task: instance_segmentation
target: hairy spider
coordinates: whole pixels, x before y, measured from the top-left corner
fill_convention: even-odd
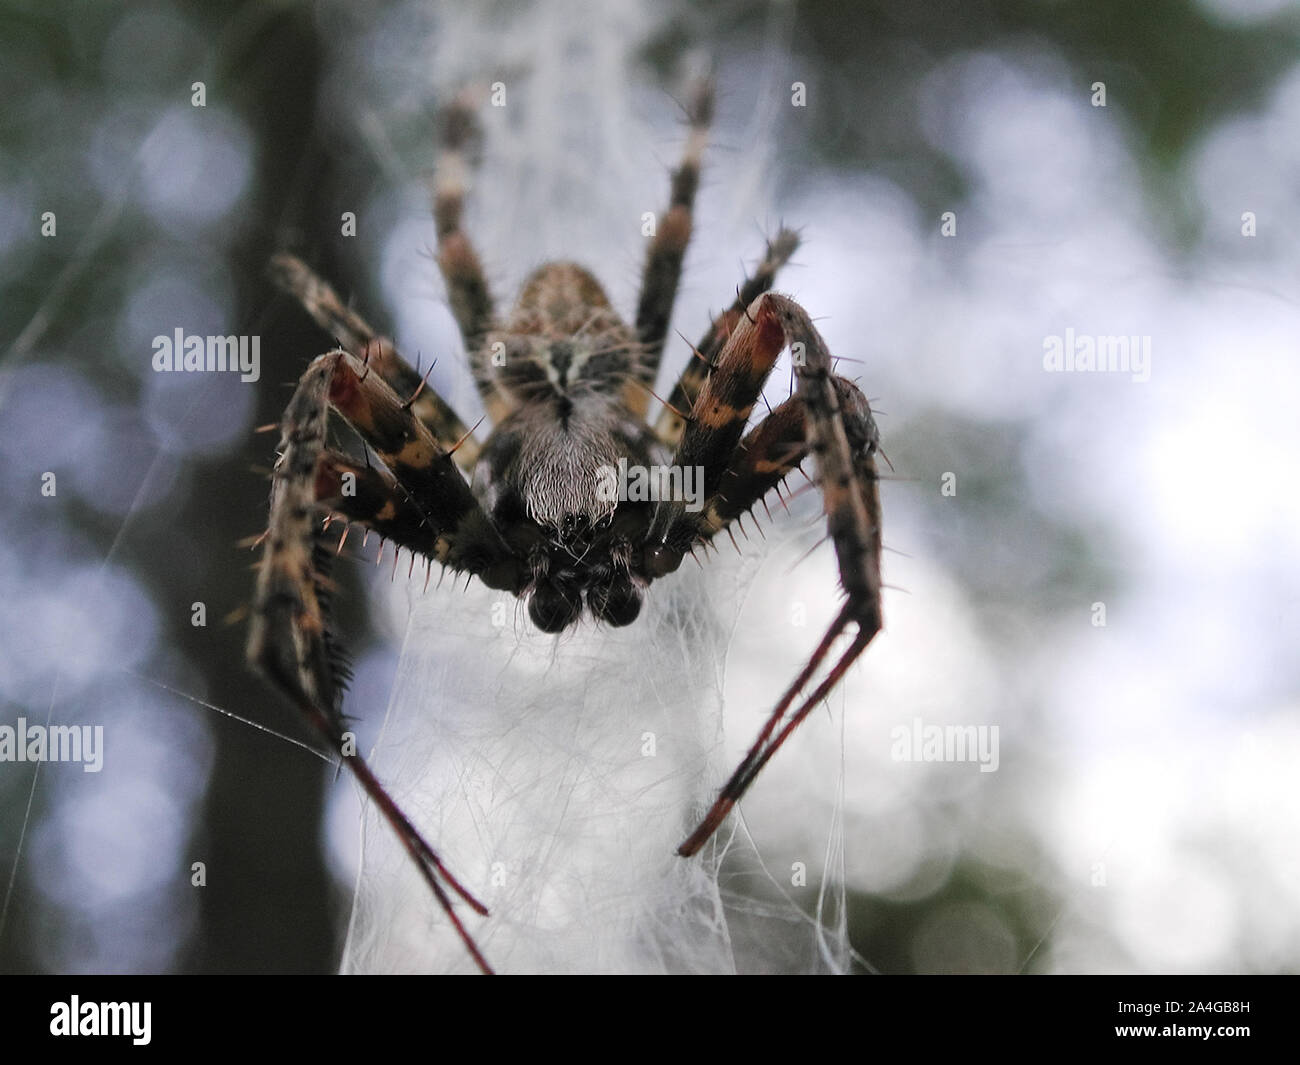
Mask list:
[[[653,426],[646,417],[692,226],[692,209],[712,105],[712,87],[701,81],[688,102],[690,133],[682,162],[671,176],[671,199],[647,251],[635,324],[625,325],[590,272],[572,263],[547,263],[530,275],[509,318],[497,319],[480,262],[461,224],[469,157],[476,134],[473,105],[465,93],[446,108],[433,192],[440,267],[492,429],[482,443],[412,367],[300,261],[284,254],[273,260],[273,275],[342,346],[313,360],[285,411],[247,653],[342,757],[393,827],[478,966],[491,971],[452,904],[449,891],[484,916],[488,911],[456,880],[366,766],[346,731],[340,703],[346,675],[329,622],[329,563],[339,548],[325,537],[331,523],[357,524],[429,560],[526,600],[530,620],[545,633],[560,633],[585,613],[616,627],[634,623],[647,587],[762,501],[811,452],[846,601],[805,667],[782,695],[756,741],[679,853],[690,857],[711,836],[787,736],[829,692],[880,629],[880,527],[875,422],[862,392],[834,372],[831,354],[804,309],[769,289],[799,241],[788,229],[778,234],[728,310],[713,320]],[[702,506],[680,498],[610,499],[603,473],[619,466],[699,471]],[[791,348],[797,389],[745,434],[750,414],[779,355]],[[332,410],[356,431],[368,447],[361,459],[334,448],[326,440]],[[851,640],[807,696],[833,645],[852,626]]]

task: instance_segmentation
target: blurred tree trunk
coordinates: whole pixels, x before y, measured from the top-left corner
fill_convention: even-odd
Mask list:
[[[322,849],[322,788],[333,775],[324,763],[274,737],[239,723],[220,718],[214,726],[217,748],[203,824],[191,850],[207,864],[208,885],[201,892],[201,921],[183,968],[206,972],[333,971],[336,967],[335,911]],[[230,330],[262,336],[262,377],[258,385],[257,425],[277,422],[306,358],[321,351],[321,340],[301,316],[288,314],[266,279],[266,263],[297,224],[324,224],[330,164],[313,139],[322,45],[313,26],[311,9],[298,7],[264,21],[221,71],[221,83],[208,89],[239,109],[256,137],[256,168],[248,200],[248,222],[230,252],[231,271],[238,287],[238,310]],[[268,484],[255,471],[270,467],[278,436],[268,432],[249,439],[240,462],[213,463],[199,473],[182,523],[186,529],[206,531],[209,557],[230,561],[219,568],[237,576],[227,591],[232,607],[250,601],[254,575],[241,564],[257,557],[234,545],[258,529],[266,514]],[[287,733],[309,739],[293,713],[243,662],[244,622],[209,635],[185,626],[181,638],[191,661],[204,667],[212,702]]]

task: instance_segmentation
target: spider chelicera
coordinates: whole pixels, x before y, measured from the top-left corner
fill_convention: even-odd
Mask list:
[[[712,86],[702,81],[690,93],[688,146],[671,179],[670,203],[648,246],[635,324],[625,325],[590,272],[572,263],[547,263],[530,275],[510,316],[498,319],[479,260],[461,224],[476,127],[472,99],[464,93],[445,109],[434,193],[439,265],[492,431],[481,441],[383,336],[379,336],[301,261],[284,254],[273,260],[272,275],[341,345],[310,363],[284,413],[248,648],[249,658],[289,697],[342,758],[391,824],[480,969],[492,971],[450,900],[453,893],[481,915],[488,911],[458,882],[357,754],[340,710],[345,672],[329,622],[329,564],[343,543],[328,536],[330,525],[361,526],[413,553],[526,600],[530,620],[544,632],[561,633],[587,613],[612,626],[633,624],[647,588],[753,508],[811,454],[846,601],[804,668],[784,692],[751,749],[679,852],[684,858],[698,852],[784,740],[835,685],[881,627],[877,430],[867,401],[855,385],[835,373],[831,356],[806,312],[791,299],[768,291],[799,240],[781,229],[727,311],[713,320],[653,425],[647,415],[692,225],[692,209],[712,105]],[[698,471],[702,491],[694,506],[681,498],[609,500],[607,472],[622,463],[626,468]],[[789,346],[797,385],[790,397],[744,431],[776,358]],[[333,411],[368,445],[361,458],[331,446],[326,437]],[[844,634],[849,644],[832,656],[832,646]]]

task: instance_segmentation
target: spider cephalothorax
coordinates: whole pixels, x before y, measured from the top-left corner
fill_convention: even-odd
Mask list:
[[[854,384],[835,374],[832,357],[806,312],[791,299],[768,291],[798,239],[782,229],[729,308],[713,321],[653,425],[646,417],[680,276],[711,103],[711,88],[703,83],[692,95],[688,149],[672,180],[670,205],[650,242],[635,322],[624,323],[591,272],[571,263],[545,264],[529,277],[510,316],[498,320],[478,258],[461,227],[466,152],[474,130],[472,107],[464,97],[448,108],[434,193],[439,265],[492,429],[483,443],[405,360],[302,263],[289,255],[276,257],[273,274],[342,345],[308,366],[285,412],[248,656],[284,690],[349,765],[393,826],[479,965],[490,971],[449,900],[448,888],[482,914],[487,911],[456,881],[347,742],[341,711],[341,678],[328,616],[327,529],[357,524],[428,560],[525,599],[532,624],[556,634],[584,616],[620,627],[636,621],[647,588],[761,502],[811,454],[847,601],[805,667],[782,696],[755,744],[679,853],[690,856],[704,844],[782,742],[843,675],[880,628],[880,527],[875,458],[878,436],[868,403]],[[797,388],[746,433],[751,414],[779,354],[791,349]],[[667,471],[668,490],[647,495],[610,490],[614,471]],[[347,422],[367,445],[360,457],[329,445],[330,416]],[[813,679],[851,626],[851,641],[816,684]]]
[[[663,451],[650,428],[627,406],[623,393],[639,371],[642,349],[634,333],[616,314],[594,276],[575,264],[557,263],[540,267],[526,283],[515,309],[501,331],[488,334],[488,365],[494,372],[489,382],[509,411],[489,435],[474,471],[475,491],[488,516],[523,564],[519,583],[510,589],[527,598],[530,619],[545,632],[557,632],[577,622],[585,605],[595,617],[615,625],[631,624],[640,610],[640,554],[651,516],[645,505],[608,498],[601,493],[602,472],[626,464],[647,465]]]

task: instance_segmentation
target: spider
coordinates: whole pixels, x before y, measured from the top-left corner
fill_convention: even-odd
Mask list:
[[[846,599],[806,664],[781,697],[751,748],[678,853],[687,858],[703,847],[784,740],[837,683],[881,627],[880,532],[876,428],[867,400],[853,383],[837,375],[824,341],[800,305],[770,288],[799,243],[795,233],[782,228],[728,309],[713,320],[653,425],[647,415],[692,226],[692,210],[713,102],[711,81],[695,84],[686,109],[690,130],[683,158],[671,177],[670,203],[648,247],[634,325],[625,324],[590,271],[570,262],[549,262],[530,274],[509,317],[498,317],[478,258],[461,222],[477,127],[472,97],[464,92],[445,107],[433,193],[439,265],[492,431],[481,441],[384,337],[379,336],[299,259],[279,254],[271,274],[341,346],[316,358],[303,373],[284,414],[247,654],[338,753],[393,828],[478,967],[492,971],[452,903],[453,894],[482,916],[488,911],[450,872],[357,753],[340,708],[348,672],[329,621],[330,563],[355,524],[418,555],[526,601],[530,621],[545,633],[561,633],[587,615],[619,627],[635,622],[648,587],[755,507],[811,454]],[[600,475],[623,462],[629,467],[700,471],[702,506],[675,498],[609,500]],[[775,360],[790,347],[797,387],[746,434],[744,430]],[[329,444],[331,414],[351,426],[367,446],[361,460]],[[337,545],[326,534],[334,522],[344,527]],[[846,648],[830,654],[838,638],[852,634]]]

